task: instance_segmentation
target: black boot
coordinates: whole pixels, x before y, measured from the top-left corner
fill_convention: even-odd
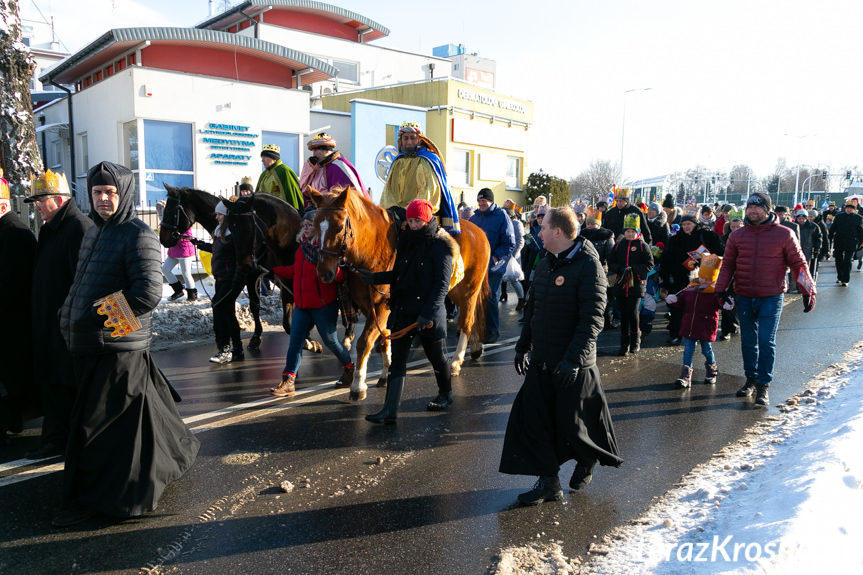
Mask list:
[[[618,352],[618,356],[626,356],[629,351],[630,338],[629,334],[623,334],[622,332],[620,340],[620,348]]]
[[[578,462],[574,470],[569,483],[570,487],[574,490],[579,490],[584,488],[589,485],[592,479],[592,472],[596,465],[596,461],[586,463]]]
[[[429,411],[445,411],[453,402],[453,395],[452,391],[445,392],[441,391],[438,396],[428,403],[426,409]]]
[[[736,393],[736,397],[750,397],[753,393],[755,389],[756,383],[755,377],[751,376],[747,376],[745,383]]]
[[[198,298],[198,293],[196,288],[187,288],[186,291],[187,297],[187,301],[196,301]]]
[[[175,291],[172,295],[167,298],[168,301],[175,301],[179,299],[184,295],[184,291],[183,284],[179,282],[176,282],[169,285]]]
[[[531,506],[550,501],[557,501],[561,500],[563,496],[558,477],[554,476],[541,476],[534,485],[533,489],[527,492],[518,495],[517,499],[520,504],[524,506]]]
[[[405,376],[401,376],[390,379],[387,384],[385,400],[383,409],[377,413],[368,415],[365,418],[368,422],[386,424],[395,424],[397,419],[397,415],[405,380]]]
[[[641,332],[637,331],[630,335],[629,352],[633,354],[640,352],[641,340]]]
[[[768,392],[769,386],[760,383],[756,385],[756,394],[755,403],[762,406],[769,406],[769,397]]]

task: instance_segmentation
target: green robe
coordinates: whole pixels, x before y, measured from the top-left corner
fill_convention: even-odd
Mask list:
[[[299,187],[298,177],[290,167],[277,160],[262,172],[257,183],[256,192],[265,192],[280,198],[296,208],[301,214],[303,211],[303,197]]]

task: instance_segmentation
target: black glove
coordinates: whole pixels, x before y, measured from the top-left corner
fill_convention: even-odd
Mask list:
[[[433,327],[433,320],[426,318],[420,315],[417,319],[417,326],[419,330],[427,329]]]
[[[575,384],[579,372],[579,368],[573,365],[567,360],[564,359],[557,365],[553,373],[558,379],[559,384],[563,387],[570,387]]]
[[[358,270],[359,275],[361,280],[366,284],[374,284],[374,272],[368,270],[364,270],[360,269],[362,270]]]
[[[192,245],[193,245],[197,247],[202,243],[199,239],[193,237],[188,240]]]
[[[804,313],[808,313],[814,308],[816,303],[816,299],[815,295],[809,295],[803,294]]]
[[[517,374],[522,376],[526,374],[530,362],[529,357],[526,353],[516,352],[514,360],[514,366]]]

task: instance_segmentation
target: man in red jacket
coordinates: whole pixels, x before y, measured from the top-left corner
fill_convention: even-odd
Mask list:
[[[786,289],[786,268],[790,268],[804,298],[804,312],[809,312],[815,305],[815,283],[812,279],[798,240],[793,231],[781,225],[777,217],[772,213],[769,195],[757,191],[747,199],[744,227],[731,234],[725,248],[723,265],[716,283],[716,292],[723,301],[729,299],[726,293],[733,279],[741,330],[741,346],[746,382],[736,395],[749,398],[755,390],[757,404],[765,406],[769,404],[768,387],[772,380],[775,360],[775,336],[779,323]]]

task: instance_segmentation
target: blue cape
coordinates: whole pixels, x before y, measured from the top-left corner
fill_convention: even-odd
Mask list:
[[[446,173],[442,160],[438,155],[421,146],[417,151],[417,155],[429,162],[438,181],[441,189],[441,198],[439,211],[441,218],[441,225],[451,234],[459,234],[461,231],[457,210],[451,195],[448,185]],[[392,162],[405,155],[400,152]]]

